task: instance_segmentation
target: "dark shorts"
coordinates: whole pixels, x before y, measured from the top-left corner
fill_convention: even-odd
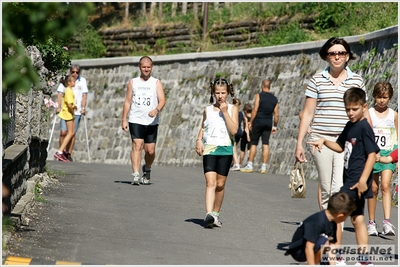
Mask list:
[[[260,137],[262,138],[262,144],[265,145],[269,145],[269,141],[271,133],[272,128],[271,125],[262,125],[264,126],[258,125],[254,125],[250,133],[250,137],[251,141],[250,144],[252,145],[256,145],[257,147]]]
[[[234,137],[234,142],[238,144],[241,139],[242,139],[242,135],[240,134],[241,135],[236,134]]]
[[[356,209],[350,216],[364,215],[365,201],[365,196],[361,194],[361,198],[358,198],[357,190],[351,190],[347,188],[349,187],[345,185],[341,187],[340,192],[344,192],[346,193],[355,201],[357,209],[356,207]]]
[[[215,172],[220,175],[224,176],[228,176],[228,175],[231,165],[233,159],[233,155],[220,156],[212,155],[204,155],[203,158],[203,166],[204,174],[208,172]]]
[[[129,123],[129,128],[131,136],[132,141],[135,139],[144,139],[144,143],[156,143],[157,137],[158,125],[152,125],[146,126],[148,125],[142,125],[133,123]]]
[[[294,258],[293,259],[299,262],[304,262],[306,261],[305,248],[305,241],[301,246],[297,247],[286,253],[284,254],[286,255],[290,255]],[[328,239],[324,236],[320,236],[315,244],[314,249],[314,253],[317,253],[321,248],[321,246],[325,245]]]
[[[250,149],[250,142],[247,141],[247,133],[245,132],[244,131],[240,141],[240,151],[244,151],[243,152]]]

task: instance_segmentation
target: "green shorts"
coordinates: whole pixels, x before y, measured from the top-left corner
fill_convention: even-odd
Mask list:
[[[373,169],[373,173],[379,173],[385,170],[391,170],[393,173],[396,169],[396,163],[390,163],[386,164],[384,163],[376,162],[374,165]],[[395,145],[393,149],[393,150],[381,150],[380,153],[381,156],[389,156],[392,151],[396,149],[398,146],[399,145]]]

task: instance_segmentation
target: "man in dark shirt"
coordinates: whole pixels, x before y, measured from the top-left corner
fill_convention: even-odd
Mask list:
[[[266,174],[266,165],[269,155],[269,140],[271,132],[275,134],[277,130],[277,126],[279,118],[278,109],[278,99],[274,95],[270,93],[271,81],[267,79],[262,82],[262,91],[254,96],[254,106],[249,123],[250,137],[251,141],[250,143],[249,160],[246,166],[240,170],[243,172],[253,172],[253,161],[255,157],[258,143],[261,136],[262,139],[262,147],[263,153],[262,157],[263,163],[259,173]]]

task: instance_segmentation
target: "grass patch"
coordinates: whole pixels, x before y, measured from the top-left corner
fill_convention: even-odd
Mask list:
[[[34,196],[34,201],[37,202],[47,203],[48,202],[47,199],[42,196],[42,191],[43,193],[42,187],[40,183],[41,182],[37,182],[35,185]]]
[[[51,178],[62,177],[66,175],[67,174],[63,171],[55,170],[53,170],[46,168],[46,172],[49,176]]]

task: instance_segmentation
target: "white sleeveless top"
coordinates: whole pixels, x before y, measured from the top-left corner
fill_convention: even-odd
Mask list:
[[[369,109],[369,111],[372,122],[375,137],[375,141],[381,150],[393,150],[394,145],[398,144],[397,136],[394,119],[394,110],[390,108],[388,114],[385,118],[378,118],[373,107]]]
[[[231,146],[231,137],[222,113],[221,111],[213,111],[213,105],[206,107],[206,119],[204,123],[204,127],[203,138],[205,145],[227,146]],[[231,117],[232,115],[232,109],[233,105],[228,103],[228,112]]]
[[[151,77],[146,81],[143,80],[139,77],[131,79],[132,87],[132,101],[128,119],[129,123],[134,123],[142,125],[158,125],[159,121],[158,114],[154,117],[151,117],[148,115],[149,111],[153,110],[157,107],[158,103],[157,93],[156,90],[156,86],[159,81],[158,79]]]

